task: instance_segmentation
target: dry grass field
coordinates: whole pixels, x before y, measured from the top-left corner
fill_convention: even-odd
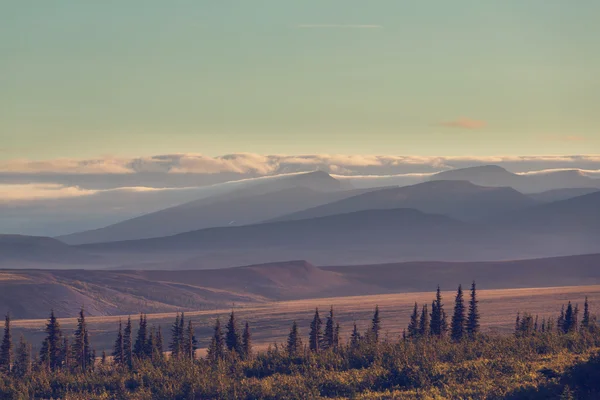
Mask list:
[[[408,323],[415,301],[421,306],[426,303],[430,305],[435,295],[434,291],[426,292],[347,297],[338,297],[265,303],[256,306],[234,307],[240,322],[249,321],[253,332],[253,339],[256,347],[263,348],[269,344],[284,341],[293,320],[297,321],[304,336],[308,336],[308,328],[315,308],[319,307],[323,320],[332,305],[341,325],[343,336],[349,336],[354,320],[362,331],[368,327],[375,306],[379,304],[384,332],[391,338],[398,338]],[[514,324],[516,313],[526,311],[544,317],[557,316],[563,303],[570,301],[583,306],[584,298],[588,296],[592,313],[596,313],[600,304],[600,285],[543,288],[479,290],[480,310],[482,315],[481,322],[483,329],[489,331],[510,332]],[[88,319],[94,347],[99,351],[104,350],[109,351],[112,346],[119,320],[127,317],[112,316],[108,317],[92,317]],[[197,335],[201,348],[207,345],[215,319],[219,316],[224,323],[231,309],[216,309],[185,313],[187,318],[191,318],[196,328]],[[45,320],[16,320],[13,324],[17,336],[21,331],[37,345],[41,342]],[[161,326],[165,336],[169,336],[170,325],[176,317],[174,313],[148,314],[149,325]],[[447,315],[452,313],[455,291],[443,292]],[[60,319],[62,328],[71,333],[75,326],[76,318]],[[137,325],[137,316],[133,314],[134,332]],[[467,289],[464,297],[468,296]]]

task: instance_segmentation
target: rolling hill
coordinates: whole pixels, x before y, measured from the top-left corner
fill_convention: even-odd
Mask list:
[[[293,175],[242,188],[235,191],[190,202],[124,221],[102,228],[59,237],[61,241],[70,244],[78,244],[150,238],[165,236],[212,227],[237,226],[255,223],[292,212],[338,200],[363,191],[348,189],[347,185],[333,178],[325,172],[310,173]]]
[[[273,221],[281,221],[314,218],[337,214],[376,209],[412,208],[427,213],[440,214],[463,220],[476,220],[496,214],[521,209],[535,205],[536,201],[508,187],[481,187],[466,181],[432,181],[410,186],[385,188],[368,192],[327,204],[274,219]]]

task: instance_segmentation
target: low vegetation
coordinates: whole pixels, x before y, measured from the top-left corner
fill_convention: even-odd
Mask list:
[[[586,300],[581,313],[577,305],[567,304],[556,318],[540,319],[527,313],[516,315],[514,335],[485,334],[481,332],[476,286],[474,282],[467,295],[459,286],[452,311],[447,314],[439,288],[431,304],[415,305],[409,324],[399,339],[383,336],[384,317],[376,307],[369,329],[362,333],[355,327],[341,327],[332,307],[323,318],[319,310],[315,310],[308,337],[302,337],[298,323],[290,320],[290,332],[286,342],[272,345],[265,351],[253,352],[251,325],[239,322],[233,310],[225,324],[217,319],[206,357],[197,357],[197,343],[194,326],[183,313],[178,315],[167,335],[148,324],[146,316],[141,314],[135,331],[131,319],[120,323],[112,354],[95,355],[83,308],[79,315],[77,328],[73,337],[63,335],[59,322],[52,312],[46,326],[46,335],[38,354],[32,354],[31,345],[22,338],[13,344],[10,316],[6,316],[4,334],[0,348],[0,398],[13,399],[45,398],[92,399],[286,399],[348,398],[369,399],[595,399],[600,397],[600,357],[596,353],[600,345],[600,330]]]

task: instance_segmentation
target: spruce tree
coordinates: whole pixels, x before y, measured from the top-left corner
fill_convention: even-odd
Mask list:
[[[186,358],[190,360],[194,360],[196,351],[198,347],[198,343],[195,335],[195,331],[191,320],[189,320],[187,328],[184,336],[186,353],[185,354]]]
[[[157,354],[158,359],[161,360],[164,358],[164,348],[162,330],[160,325],[159,324],[156,336],[155,346]]]
[[[59,368],[61,363],[62,333],[60,326],[60,324],[55,316],[54,311],[52,310],[45,329],[46,337],[43,342],[40,351],[40,361],[44,365],[52,370]]]
[[[565,308],[563,303],[560,314],[557,320],[557,331],[560,333],[564,333],[565,331]]]
[[[465,319],[465,309],[463,295],[462,287],[460,284],[456,294],[454,312],[451,325],[451,338],[455,341],[461,341],[464,335]]]
[[[334,316],[333,307],[331,306],[329,315],[328,315],[325,326],[325,330],[323,340],[322,347],[324,350],[334,348],[335,346],[335,321]]]
[[[538,332],[538,315],[536,314],[534,322],[533,330],[534,332]]]
[[[361,340],[361,336],[356,324],[356,322],[354,322],[353,327],[353,331],[350,338],[350,343],[351,347],[355,348],[359,346]]]
[[[156,336],[156,328],[153,326],[149,328],[148,337],[146,343],[145,355],[146,359],[148,359],[152,361],[154,361],[155,357],[155,353],[156,343],[155,344]]]
[[[424,338],[430,335],[429,329],[430,325],[429,320],[429,316],[427,306],[425,303],[422,307],[421,315],[419,323],[419,336],[423,338]]]
[[[370,334],[370,339],[376,343],[379,341],[380,334],[381,328],[381,323],[379,309],[378,305],[376,305],[375,311],[372,320]]]
[[[248,321],[247,323],[246,321],[244,331],[242,337],[242,342],[243,358],[246,359],[251,359],[252,355],[252,341],[250,329]]]
[[[338,350],[340,343],[340,329],[341,331],[340,325],[341,324],[337,323],[336,324],[334,335],[334,341],[333,345],[334,349]]]
[[[12,371],[17,377],[23,377],[28,376],[31,372],[31,345],[27,343],[23,335],[21,335],[20,338],[19,343],[16,348],[14,364]]]
[[[438,285],[436,293],[436,298],[432,304],[431,312],[430,317],[430,329],[431,335],[440,336],[444,334],[443,328],[444,324],[442,320],[444,315],[445,315],[443,307],[441,292],[440,286]]]
[[[92,368],[94,360],[93,361],[88,331],[84,313],[84,309],[82,306],[77,322],[77,327],[74,333],[74,340],[72,348],[74,367],[82,371],[86,371]]]
[[[589,330],[590,326],[590,316],[588,298],[586,295],[584,305],[584,309],[581,324],[581,330]]]
[[[321,348],[322,338],[322,321],[319,315],[318,308],[317,308],[313,319],[310,326],[309,341],[309,349],[314,352],[319,352]]]
[[[123,346],[122,355],[122,365],[124,365],[131,369],[133,365],[133,349],[132,330],[133,332],[131,318],[129,315],[128,319],[123,332],[122,339]]]
[[[147,322],[145,317],[143,313],[140,313],[139,325],[136,340],[133,349],[133,355],[138,359],[144,359],[146,354],[145,349],[146,351],[147,335]]]
[[[181,316],[177,312],[176,318],[171,328],[171,341],[169,345],[169,349],[171,350],[171,356],[174,358],[178,358],[182,352],[183,344],[183,339],[182,334],[180,331],[180,322]]]
[[[299,334],[298,326],[296,321],[294,321],[291,328],[287,341],[287,352],[290,357],[294,357],[299,355],[302,349],[302,342],[301,338]]]
[[[564,314],[563,329],[563,333],[569,333],[573,328],[573,316],[574,318],[573,308],[571,302],[569,302],[566,309]]]
[[[242,349],[242,345],[237,322],[235,316],[234,312],[232,309],[230,316],[226,329],[226,346],[229,351],[237,353],[238,355],[242,355],[243,351]]]
[[[476,291],[476,284],[473,280],[471,288],[469,305],[467,321],[466,326],[466,331],[470,338],[474,337],[479,333],[480,327],[480,322],[479,324],[480,317],[478,309],[478,303]]]
[[[9,312],[5,315],[5,319],[4,332],[2,342],[0,346],[0,371],[9,372],[11,371],[11,367],[13,362],[12,345],[11,321]]]
[[[124,338],[121,319],[119,323],[117,335],[113,349],[112,355],[114,364],[121,366],[126,365],[125,353],[124,348]]]
[[[220,319],[217,318],[214,329],[214,333],[209,347],[207,356],[208,360],[214,364],[218,361],[223,359],[225,354],[225,339],[221,327]]]
[[[409,338],[414,338],[418,337],[419,333],[419,321],[418,306],[416,302],[415,302],[412,314],[411,315],[410,322],[407,329]]]
[[[63,367],[68,370],[70,370],[73,368],[72,355],[72,350],[69,341],[68,337],[64,337],[63,340],[61,351],[61,357],[60,362]]]
[[[573,313],[571,325],[571,331],[577,331],[577,330],[579,326],[579,308],[577,303],[573,309]]]

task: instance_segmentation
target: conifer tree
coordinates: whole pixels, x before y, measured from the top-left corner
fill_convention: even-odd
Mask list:
[[[60,367],[61,359],[62,335],[60,324],[55,316],[54,311],[52,310],[45,329],[46,335],[40,350],[40,361],[44,365],[52,370],[54,370]]]
[[[19,343],[16,348],[14,364],[12,371],[15,375],[19,377],[23,377],[28,376],[31,372],[31,345],[27,343],[23,335],[21,335]]]
[[[341,331],[340,325],[341,324],[337,323],[336,324],[334,335],[334,341],[333,345],[334,349],[338,350],[340,343],[340,329]]]
[[[325,326],[325,330],[323,339],[322,348],[326,350],[326,349],[330,349],[335,347],[335,321],[334,316],[333,307],[331,306],[329,315],[328,315]]]
[[[144,352],[145,354],[145,358],[154,362],[156,350],[155,352],[156,346],[155,340],[156,338],[156,329],[153,325],[148,332],[148,337],[146,343],[146,348]]]
[[[355,348],[359,346],[361,338],[361,336],[356,324],[355,320],[353,326],[353,331],[350,338],[350,343],[351,347]]]
[[[214,333],[209,347],[207,356],[208,360],[214,364],[218,361],[223,359],[225,354],[225,339],[221,327],[220,319],[217,318],[214,329]]]
[[[429,328],[430,327],[428,310],[427,308],[427,304],[424,304],[422,307],[421,315],[419,323],[419,336],[423,338],[427,337],[430,333]]]
[[[441,292],[440,286],[438,285],[436,293],[436,298],[432,304],[431,312],[430,317],[430,331],[432,335],[439,336],[443,336],[445,332],[444,326],[447,324],[443,320],[445,313],[443,307]]]
[[[372,320],[370,334],[370,339],[376,343],[379,341],[380,334],[381,328],[381,323],[379,309],[378,305],[376,305],[375,311]]]
[[[74,340],[72,348],[74,367],[79,369],[81,371],[86,371],[92,368],[93,362],[92,354],[87,326],[84,313],[84,309],[82,306],[77,322],[77,327],[74,334]]]
[[[12,346],[12,341],[11,322],[10,315],[8,312],[5,316],[5,320],[4,331],[2,342],[0,346],[0,371],[10,372],[13,361]]]
[[[517,314],[515,324],[515,336],[517,336],[519,335],[520,327],[520,314],[518,311]]]
[[[294,357],[299,355],[301,351],[302,347],[302,342],[301,338],[299,334],[298,326],[296,321],[294,321],[291,328],[290,332],[288,336],[287,345],[287,351],[290,357]]]
[[[235,317],[233,309],[230,314],[229,321],[226,328],[227,329],[226,336],[226,346],[229,351],[237,353],[238,355],[242,355],[243,352],[242,347],[241,338],[239,332],[237,321]]]
[[[112,352],[113,360],[114,364],[122,366],[127,364],[126,363],[124,347],[124,338],[121,319],[119,320],[119,325],[117,335],[113,349],[113,354]]]
[[[408,337],[410,338],[414,338],[418,337],[419,333],[419,321],[418,306],[416,302],[415,302],[413,310],[408,327]]]
[[[133,365],[133,355],[132,326],[131,317],[129,316],[123,332],[122,337],[122,365],[124,365],[131,369]]]
[[[164,357],[164,348],[162,330],[160,325],[159,324],[156,336],[155,344],[155,348],[157,353],[156,355],[159,360],[162,360]]]
[[[573,309],[573,312],[571,324],[571,331],[577,331],[579,326],[579,308],[577,303]]]
[[[322,321],[319,315],[318,308],[317,308],[313,319],[310,326],[309,341],[309,349],[314,352],[319,352],[321,348],[322,338]]]
[[[589,305],[587,296],[586,295],[584,305],[584,309],[581,324],[581,330],[589,330],[590,326],[590,320]]]
[[[534,322],[533,329],[534,332],[538,332],[538,315],[536,314]]]
[[[568,333],[572,330],[573,326],[573,316],[574,318],[573,308],[571,302],[569,302],[566,309],[564,314],[563,327],[563,333]]]
[[[180,332],[180,322],[182,318],[177,312],[175,321],[171,328],[171,341],[169,345],[171,352],[171,356],[174,358],[178,358],[182,352],[183,345],[183,341],[182,332]]]
[[[185,350],[186,350],[185,354],[186,358],[190,360],[194,360],[196,351],[198,347],[197,340],[195,336],[195,331],[191,320],[189,320],[185,335],[184,336],[185,344]]]
[[[540,328],[541,333],[545,333],[546,331],[546,322],[545,318],[542,318],[542,320]]]
[[[451,336],[452,340],[457,341],[461,341],[464,335],[465,319],[465,311],[463,295],[462,287],[463,286],[459,285],[456,296],[455,300],[455,304],[451,327]]]
[[[140,313],[139,325],[136,340],[133,349],[133,355],[138,359],[144,359],[146,354],[147,336],[147,322],[145,317],[143,313]]]
[[[478,309],[478,303],[476,291],[476,284],[474,280],[471,287],[469,306],[466,327],[467,333],[471,339],[478,334],[480,329],[480,322],[479,324],[480,317]]]
[[[447,315],[445,311],[445,310],[442,309],[441,314],[441,319],[440,326],[441,336],[443,337],[447,334],[448,330],[448,326]]]
[[[242,342],[243,358],[246,359],[250,359],[252,356],[252,341],[250,329],[248,321],[247,323],[246,321],[244,331],[242,337]]]
[[[563,303],[560,314],[557,320],[557,331],[560,333],[564,333],[565,331],[565,307]]]
[[[72,350],[70,346],[69,339],[66,337],[64,337],[61,349],[61,355],[60,362],[63,367],[68,370],[69,370],[73,367],[72,358]]]

